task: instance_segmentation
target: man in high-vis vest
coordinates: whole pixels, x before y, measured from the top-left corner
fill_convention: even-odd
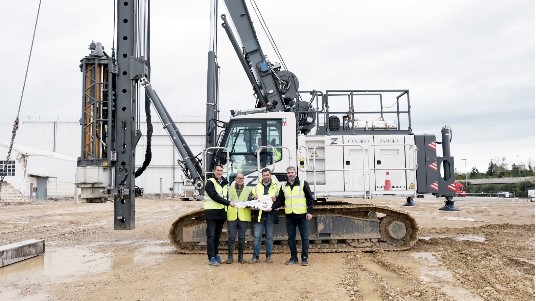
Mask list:
[[[207,248],[207,253],[210,265],[217,266],[223,262],[218,253],[219,244],[222,231],[225,220],[227,219],[226,206],[234,207],[233,203],[223,197],[227,197],[228,181],[222,176],[223,172],[223,165],[215,165],[213,172],[213,177],[208,179],[205,186],[204,205],[204,213],[206,224]]]
[[[312,219],[313,203],[314,200],[311,193],[309,185],[305,180],[301,181],[297,177],[296,168],[291,166],[287,168],[287,175],[288,181],[282,185],[276,200],[272,206],[272,211],[284,205],[285,209],[286,225],[288,237],[288,243],[292,257],[286,263],[287,265],[298,264],[296,241],[296,227],[298,227],[300,233],[302,244],[302,251],[301,256],[302,262],[302,266],[308,266],[308,260],[309,235],[307,222]]]
[[[233,257],[235,240],[238,233],[238,263],[244,263],[245,261],[243,255],[245,244],[245,234],[251,220],[251,208],[241,208],[229,207],[227,211],[228,241],[228,257],[226,261],[227,265],[233,263]],[[244,175],[241,173],[236,173],[235,181],[228,186],[229,197],[228,199],[232,202],[244,202],[252,199],[253,194],[252,190],[248,186],[244,185]]]
[[[252,219],[254,222],[254,253],[252,259],[248,262],[253,263],[258,263],[261,246],[262,233],[265,232],[266,240],[266,263],[273,263],[271,256],[273,247],[273,241],[274,223],[278,218],[276,211],[272,212],[255,211],[251,212],[259,214],[252,214]],[[268,195],[272,198],[272,202],[275,200],[279,190],[279,186],[276,180],[272,178],[271,170],[265,167],[262,171],[262,177],[255,187],[254,194],[256,198],[258,198],[263,195]]]
[[[273,149],[274,162],[279,162],[282,158],[281,150],[275,147]]]
[[[273,146],[273,162],[270,163],[272,164],[275,162],[279,162],[282,158],[282,154],[281,152],[282,150],[279,145],[278,146],[275,138],[271,140],[270,145]]]

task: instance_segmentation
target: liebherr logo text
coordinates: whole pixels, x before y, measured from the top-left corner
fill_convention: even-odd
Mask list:
[[[379,139],[379,143],[384,144],[391,144],[400,143],[399,139],[397,138],[381,138],[383,139]]]
[[[344,143],[355,144],[360,144],[368,143],[372,142],[368,139],[349,139]]]

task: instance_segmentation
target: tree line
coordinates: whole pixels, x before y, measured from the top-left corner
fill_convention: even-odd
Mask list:
[[[515,194],[516,197],[527,197],[527,191],[531,189],[535,189],[535,185],[533,181],[528,180],[510,184],[493,184],[473,185],[470,183],[465,184],[465,179],[481,179],[494,178],[517,177],[530,177],[534,176],[534,168],[530,160],[527,166],[512,164],[511,166],[507,164],[505,156],[504,158],[490,160],[487,170],[485,172],[481,172],[474,166],[467,174],[467,175],[456,170],[455,175],[456,180],[462,182],[466,187],[466,192],[471,193],[488,193],[494,195],[498,192],[507,191]]]

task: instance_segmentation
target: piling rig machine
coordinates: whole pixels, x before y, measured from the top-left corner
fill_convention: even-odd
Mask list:
[[[309,182],[316,201],[313,218],[309,223],[311,250],[328,252],[361,249],[400,250],[410,248],[417,240],[418,225],[410,215],[402,211],[372,204],[377,196],[401,196],[406,198],[406,205],[414,205],[415,196],[429,193],[445,197],[444,210],[458,210],[453,202],[454,164],[450,152],[451,130],[445,126],[442,130],[442,142],[437,141],[434,134],[417,135],[412,132],[409,90],[352,90],[300,91],[298,78],[283,65],[270,62],[264,54],[244,0],[225,0],[238,40],[226,15],[221,15],[222,25],[253,88],[255,105],[250,109],[232,111],[230,121],[218,122],[217,70],[218,66],[215,48],[208,52],[206,140],[203,156],[194,156],[149,81],[150,65],[149,46],[141,47],[135,44],[142,39],[148,45],[150,26],[143,27],[143,39],[139,35],[140,24],[150,24],[150,18],[140,13],[149,11],[149,5],[139,8],[136,0],[117,1],[117,51],[108,56],[98,44],[91,47],[91,54],[82,60],[81,69],[83,74],[82,151],[78,161],[77,180],[86,198],[114,197],[114,229],[133,229],[135,225],[134,179],[150,161],[150,106],[152,102],[181,157],[180,164],[202,199],[205,181],[215,164],[221,164],[231,181],[238,172],[245,174],[247,185],[255,185],[261,169],[267,167],[279,181],[286,181],[286,167],[296,165],[299,177]],[[169,237],[180,252],[200,252],[204,250],[205,232],[202,209],[180,216],[171,226]],[[148,148],[143,165],[138,171],[134,170],[135,145],[142,135],[139,129],[138,97],[141,86],[145,87],[145,109],[148,120]],[[274,248],[286,239],[284,212],[280,211],[281,223],[274,228]],[[352,204],[351,198],[370,199],[370,205]],[[442,144],[443,156],[437,156],[436,145]],[[213,16],[217,16],[217,1],[213,0]]]

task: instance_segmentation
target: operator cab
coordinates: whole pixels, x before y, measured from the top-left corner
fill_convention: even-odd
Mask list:
[[[295,131],[284,132],[287,128],[287,118],[280,118],[284,115],[291,115],[293,118],[293,114],[277,112],[278,113],[262,113],[236,117],[231,120],[223,140],[223,145],[229,153],[228,172],[228,179],[233,180],[237,172],[246,175],[254,173],[267,167],[274,171],[275,167],[279,165],[278,163],[288,166],[290,157],[290,153],[286,145],[288,139],[292,139],[295,146]]]

